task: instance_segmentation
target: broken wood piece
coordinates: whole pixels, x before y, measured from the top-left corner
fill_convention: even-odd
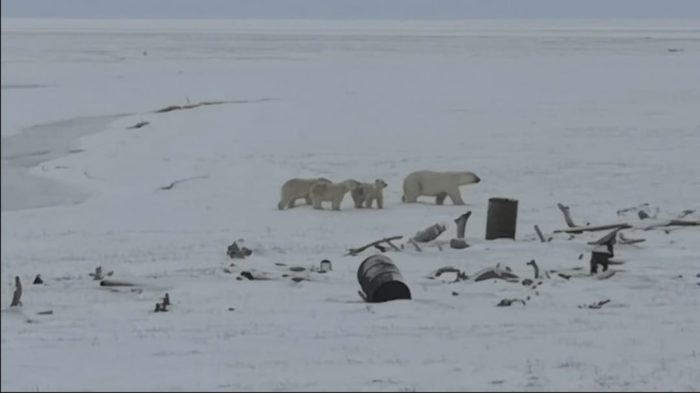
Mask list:
[[[526,305],[526,302],[524,300],[515,298],[510,298],[512,299],[503,299],[496,305],[499,307],[510,306],[514,303],[519,302],[523,305]]]
[[[539,279],[539,268],[535,260],[534,259],[530,261],[525,264],[533,267],[534,271],[534,277],[535,279]]]
[[[465,236],[465,229],[467,222],[473,212],[469,211],[464,214],[460,215],[457,219],[454,220],[457,226],[457,238],[462,240]]]
[[[620,229],[625,229],[633,227],[627,223],[618,223],[616,224],[610,224],[594,226],[578,227],[571,227],[571,228],[555,230],[553,233],[562,233],[577,234],[585,232],[590,232],[606,230],[620,228]]]
[[[426,243],[436,239],[438,237],[447,229],[444,225],[438,223],[431,226],[423,230],[416,233],[411,239],[417,242]]]
[[[535,231],[539,238],[542,243],[546,242],[546,241],[541,231],[538,226],[539,225],[534,225],[534,227]]]
[[[500,279],[508,281],[513,281],[518,282],[519,280],[518,276],[511,272],[497,268],[485,268],[478,272],[473,276],[475,282],[477,282],[492,279]]]
[[[580,308],[596,309],[599,309],[604,305],[610,302],[610,299],[607,299],[587,305],[585,304],[577,306]]]
[[[404,237],[400,235],[381,239],[370,243],[359,248],[349,249],[346,255],[350,255],[355,256],[365,250],[378,244],[385,242],[393,248],[398,251],[397,247],[390,242],[393,240],[398,240]]]
[[[51,315],[53,314],[53,310],[45,310],[47,311],[43,311],[37,312],[37,315]]]
[[[119,287],[123,286],[127,287],[136,286],[136,284],[130,282],[117,280],[109,280],[105,279],[100,282],[100,286],[111,287]]]
[[[565,221],[568,227],[572,228],[577,226],[573,221],[570,214],[570,207],[564,205],[560,203],[557,203],[557,207],[560,209],[564,216]]]
[[[23,290],[22,289],[22,285],[19,276],[15,276],[15,288],[12,299],[10,307],[22,306],[21,298]]]

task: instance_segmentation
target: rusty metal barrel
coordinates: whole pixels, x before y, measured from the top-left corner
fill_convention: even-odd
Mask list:
[[[486,240],[505,238],[515,239],[516,226],[517,220],[518,200],[507,198],[490,198],[488,207],[486,233]]]
[[[411,295],[410,291],[397,267],[390,258],[380,254],[376,254],[365,259],[360,265],[357,272],[357,279],[365,295],[364,297],[367,302],[382,302],[400,299],[411,299]]]

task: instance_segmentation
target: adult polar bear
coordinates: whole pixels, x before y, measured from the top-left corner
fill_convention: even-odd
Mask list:
[[[416,203],[419,196],[436,196],[436,204],[441,205],[444,201],[445,197],[449,196],[454,205],[465,205],[458,187],[480,182],[480,178],[472,172],[468,171],[442,171],[444,172],[425,170],[410,173],[404,180],[402,202],[409,203]]]

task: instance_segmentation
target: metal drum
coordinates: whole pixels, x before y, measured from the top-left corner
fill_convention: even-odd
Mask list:
[[[358,268],[357,277],[365,296],[366,302],[382,302],[399,299],[411,299],[410,291],[398,269],[391,259],[381,254],[377,254],[369,257],[362,262]]]
[[[504,198],[490,198],[488,207],[486,233],[486,240],[505,238],[515,239],[516,226],[517,220],[518,201],[514,199]]]

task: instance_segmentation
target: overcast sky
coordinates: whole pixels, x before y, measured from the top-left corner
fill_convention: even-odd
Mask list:
[[[1,0],[2,17],[114,18],[285,18],[400,19],[423,18],[570,18],[605,19],[652,18],[663,19],[670,18],[689,19],[700,18],[700,0]]]

